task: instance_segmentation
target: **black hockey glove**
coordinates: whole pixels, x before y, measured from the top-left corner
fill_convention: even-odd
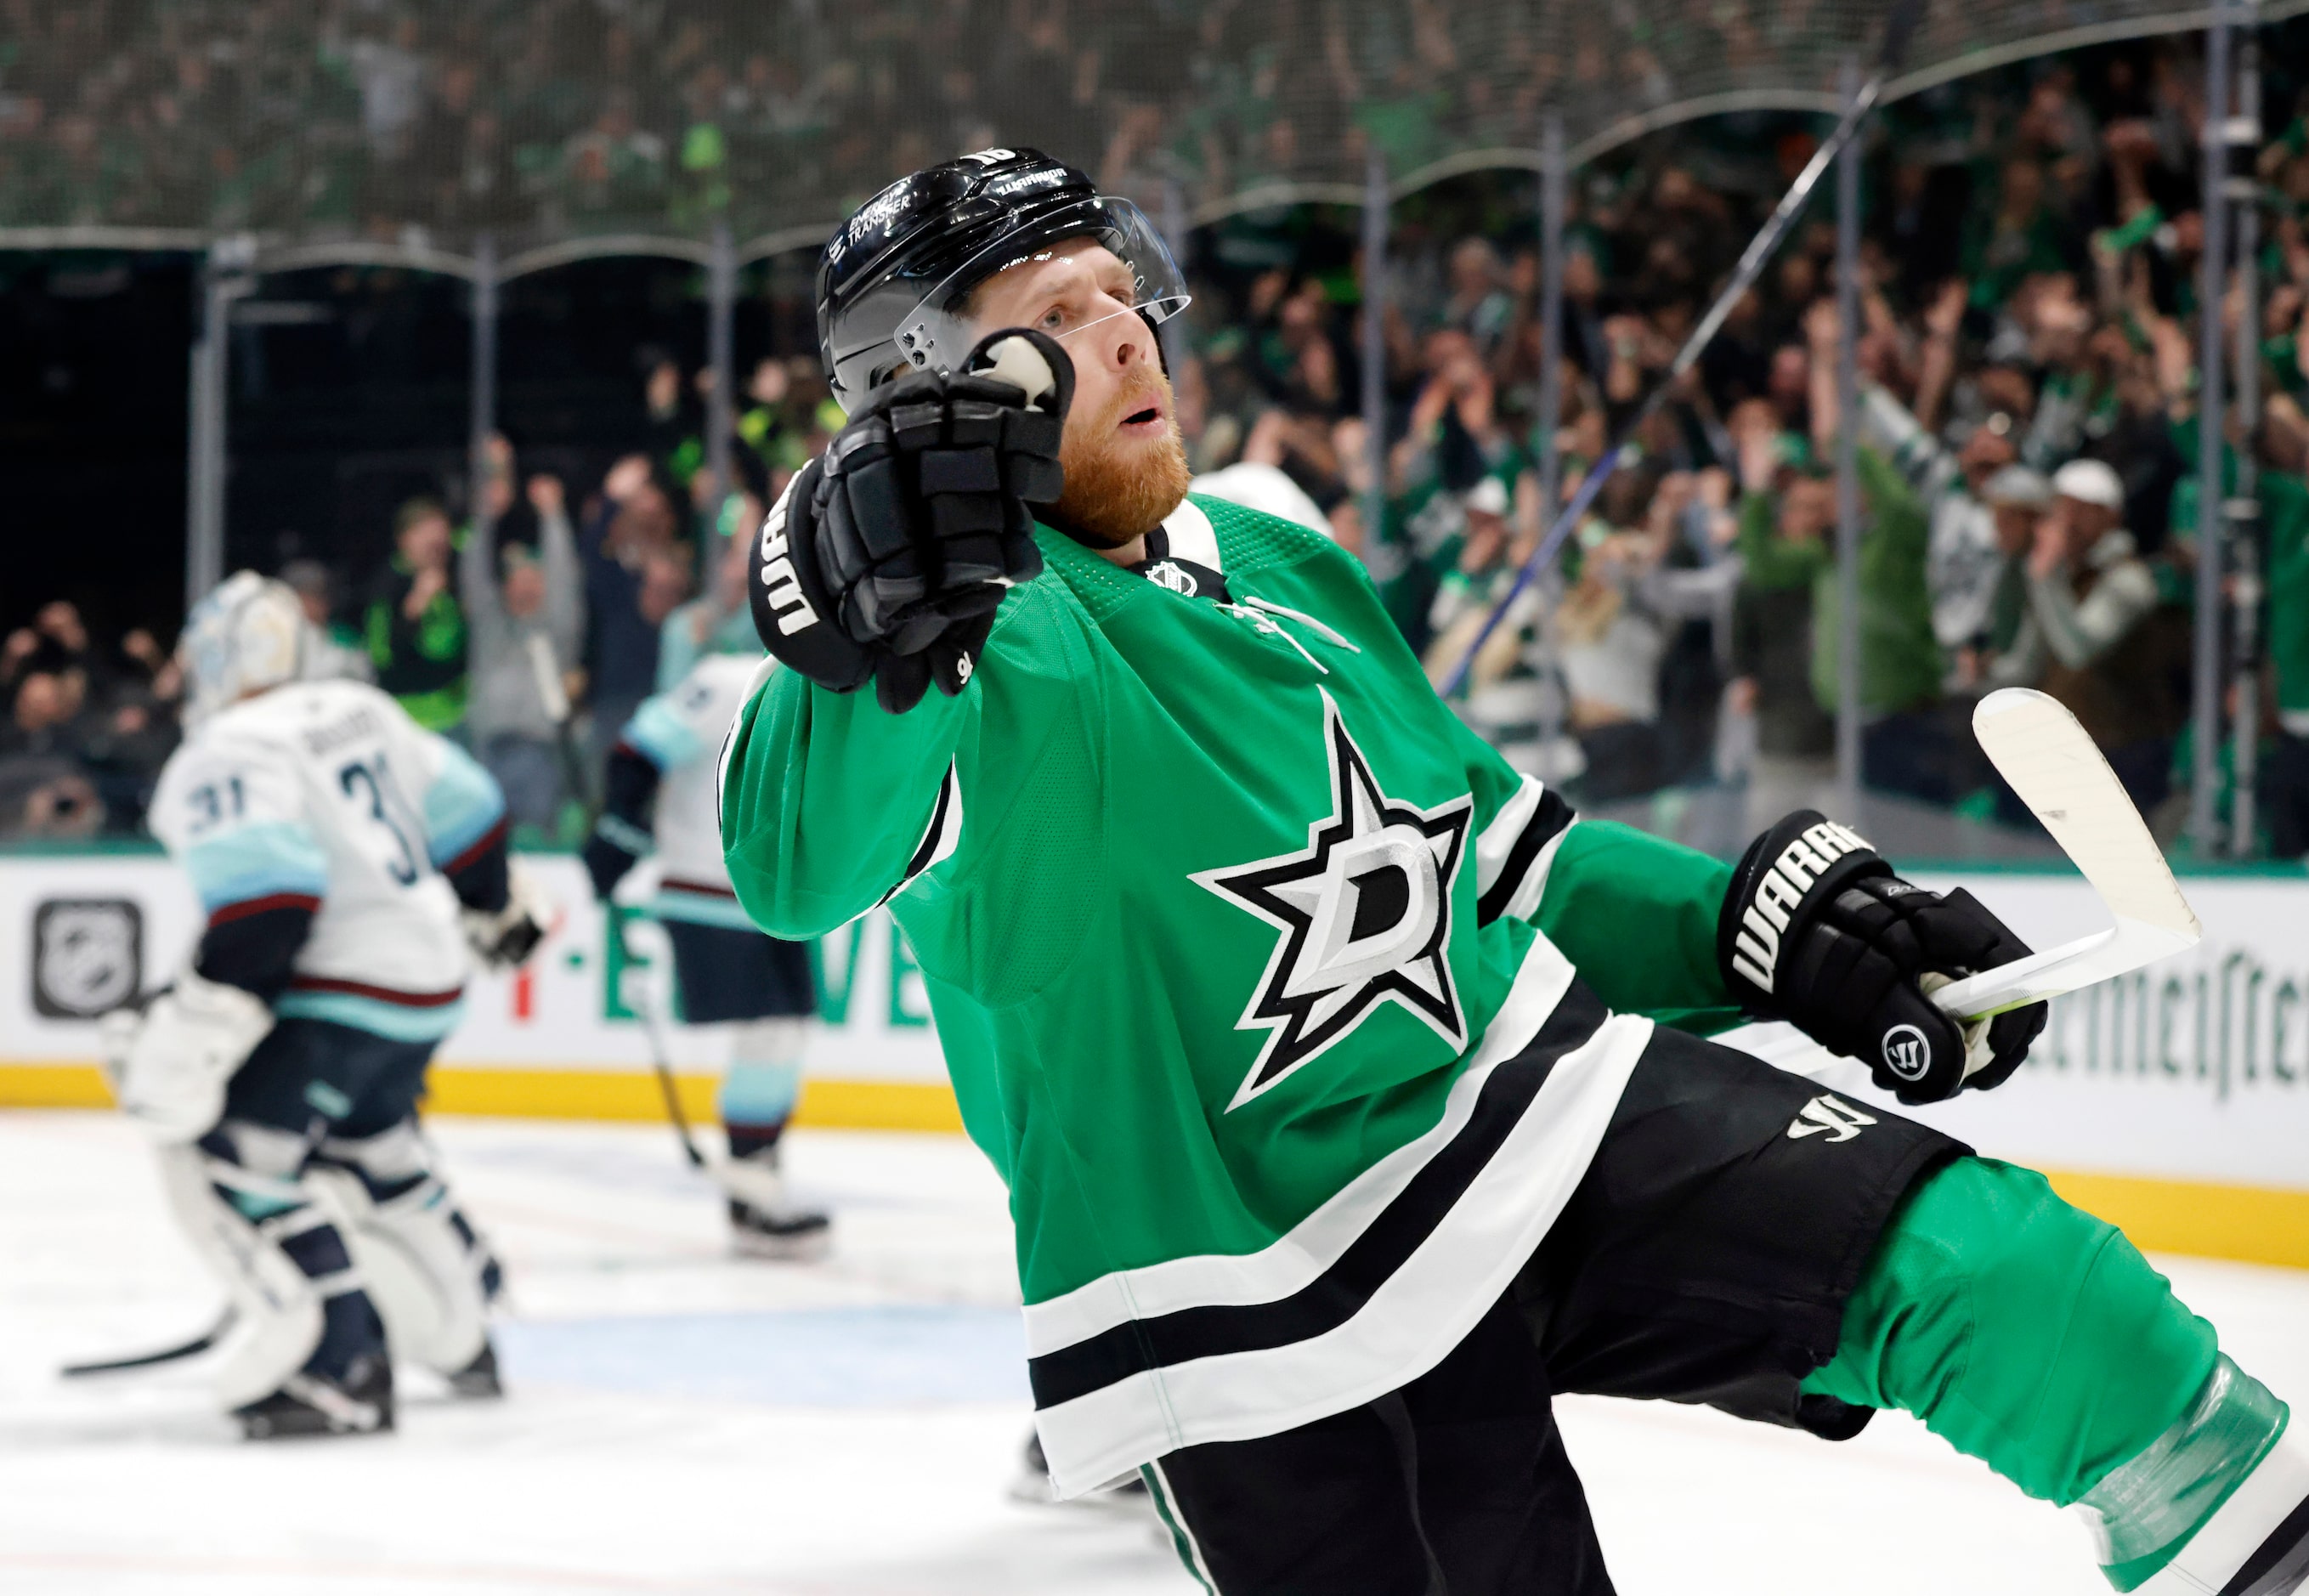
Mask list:
[[[1754,1014],[1788,1021],[1829,1049],[1866,1062],[1877,1084],[1909,1105],[1941,1100],[1966,1087],[1986,1090],[2009,1078],[2047,1020],[2041,1002],[1963,1027],[1928,1000],[1927,987],[2012,962],[2032,951],[1966,891],[1937,894],[1901,880],[1863,838],[1812,811],[1793,812],[1751,844],[1734,873],[1718,922],[1718,962],[1731,991]]]
[[[952,376],[917,373],[875,390],[817,461],[802,469],[765,521],[753,556],[749,591],[755,625],[769,651],[802,674],[836,692],[853,692],[873,679],[882,707],[896,714],[914,707],[932,681],[951,696],[968,681],[1007,588],[1039,574],[1042,563],[1029,506],[1053,503],[1062,492],[1059,445],[1075,383],[1071,361],[1053,339],[1028,329],[989,334]]]
[[[580,853],[598,900],[607,901],[621,879],[641,858],[653,851],[655,842],[646,818],[661,777],[656,765],[622,739],[612,749],[604,767],[604,807]]]

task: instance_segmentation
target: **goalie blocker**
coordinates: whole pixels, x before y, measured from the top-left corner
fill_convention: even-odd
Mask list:
[[[1735,871],[1718,923],[1717,956],[1726,985],[1751,1013],[1790,1022],[1828,1048],[1866,1063],[1876,1083],[1908,1105],[1942,1100],[1966,1087],[1988,1090],[2010,1077],[2046,1022],[2042,1002],[1966,1024],[1943,1014],[1926,996],[1938,984],[2025,958],[2032,950],[1966,891],[1934,893],[1898,877],[1886,861],[1858,833],[1809,809],[1788,815],[1751,842]]]

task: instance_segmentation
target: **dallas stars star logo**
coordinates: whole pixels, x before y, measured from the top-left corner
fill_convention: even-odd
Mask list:
[[[1332,814],[1310,824],[1305,850],[1197,874],[1190,878],[1278,928],[1281,936],[1236,1029],[1269,1031],[1267,1040],[1228,1108],[1230,1111],[1264,1092],[1353,1031],[1382,1002],[1398,1003],[1457,1048],[1466,1045],[1466,1023],[1448,959],[1451,894],[1472,815],[1472,798],[1466,795],[1429,810],[1388,798],[1327,693],[1323,694],[1333,796]]]

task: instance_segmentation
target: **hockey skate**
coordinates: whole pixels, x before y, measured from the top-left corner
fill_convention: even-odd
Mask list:
[[[728,1160],[720,1169],[722,1183],[729,1195],[727,1207],[734,1249],[741,1255],[786,1261],[816,1259],[824,1255],[830,1241],[830,1218],[824,1212],[791,1203],[784,1187],[777,1148],[774,1145]]]
[[[783,1204],[764,1209],[732,1197],[727,1204],[734,1249],[742,1255],[786,1261],[816,1259],[824,1255],[830,1243],[830,1218],[821,1212]]]
[[[504,1389],[493,1341],[485,1341],[480,1351],[468,1365],[445,1376],[452,1396],[461,1399],[488,1399],[502,1397]]]
[[[353,1357],[341,1375],[331,1376],[308,1367],[289,1377],[276,1392],[232,1411],[246,1439],[260,1440],[390,1432],[395,1426],[393,1386],[389,1359],[381,1354],[365,1352]]]

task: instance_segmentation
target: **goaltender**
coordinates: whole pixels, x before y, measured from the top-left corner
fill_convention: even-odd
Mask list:
[[[1557,1391],[1683,1401],[1841,1439],[1881,1407],[1904,1408],[2034,1496],[2088,1509],[2116,1588],[2271,1596],[2299,1588],[2309,1557],[2309,1458],[2279,1400],[2235,1365],[2122,1236],[2057,1199],[2041,1178],[1698,1037],[1750,1014],[1789,1020],[1912,1103],[2001,1083],[2045,1022],[2041,1006],[1959,1031],[1919,985],[2010,961],[2028,950],[1969,896],[1913,888],[1850,830],[1801,811],[1760,836],[1737,868],[1572,811],[1466,731],[1431,688],[1353,559],[1293,523],[1192,496],[1155,328],[1186,303],[1180,272],[1140,212],[1037,151],[990,150],[907,177],[866,203],[826,246],[817,281],[822,352],[849,424],[769,513],[753,560],[753,614],[782,669],[748,697],[722,758],[723,846],[739,900],[771,935],[809,938],[887,902],[921,966],[967,1129],[1009,1184],[1038,1428],[1057,1489],[1076,1495],[1140,1469],[1189,1567],[1217,1592],[1606,1592],[1612,1586],[1549,1407]]]

